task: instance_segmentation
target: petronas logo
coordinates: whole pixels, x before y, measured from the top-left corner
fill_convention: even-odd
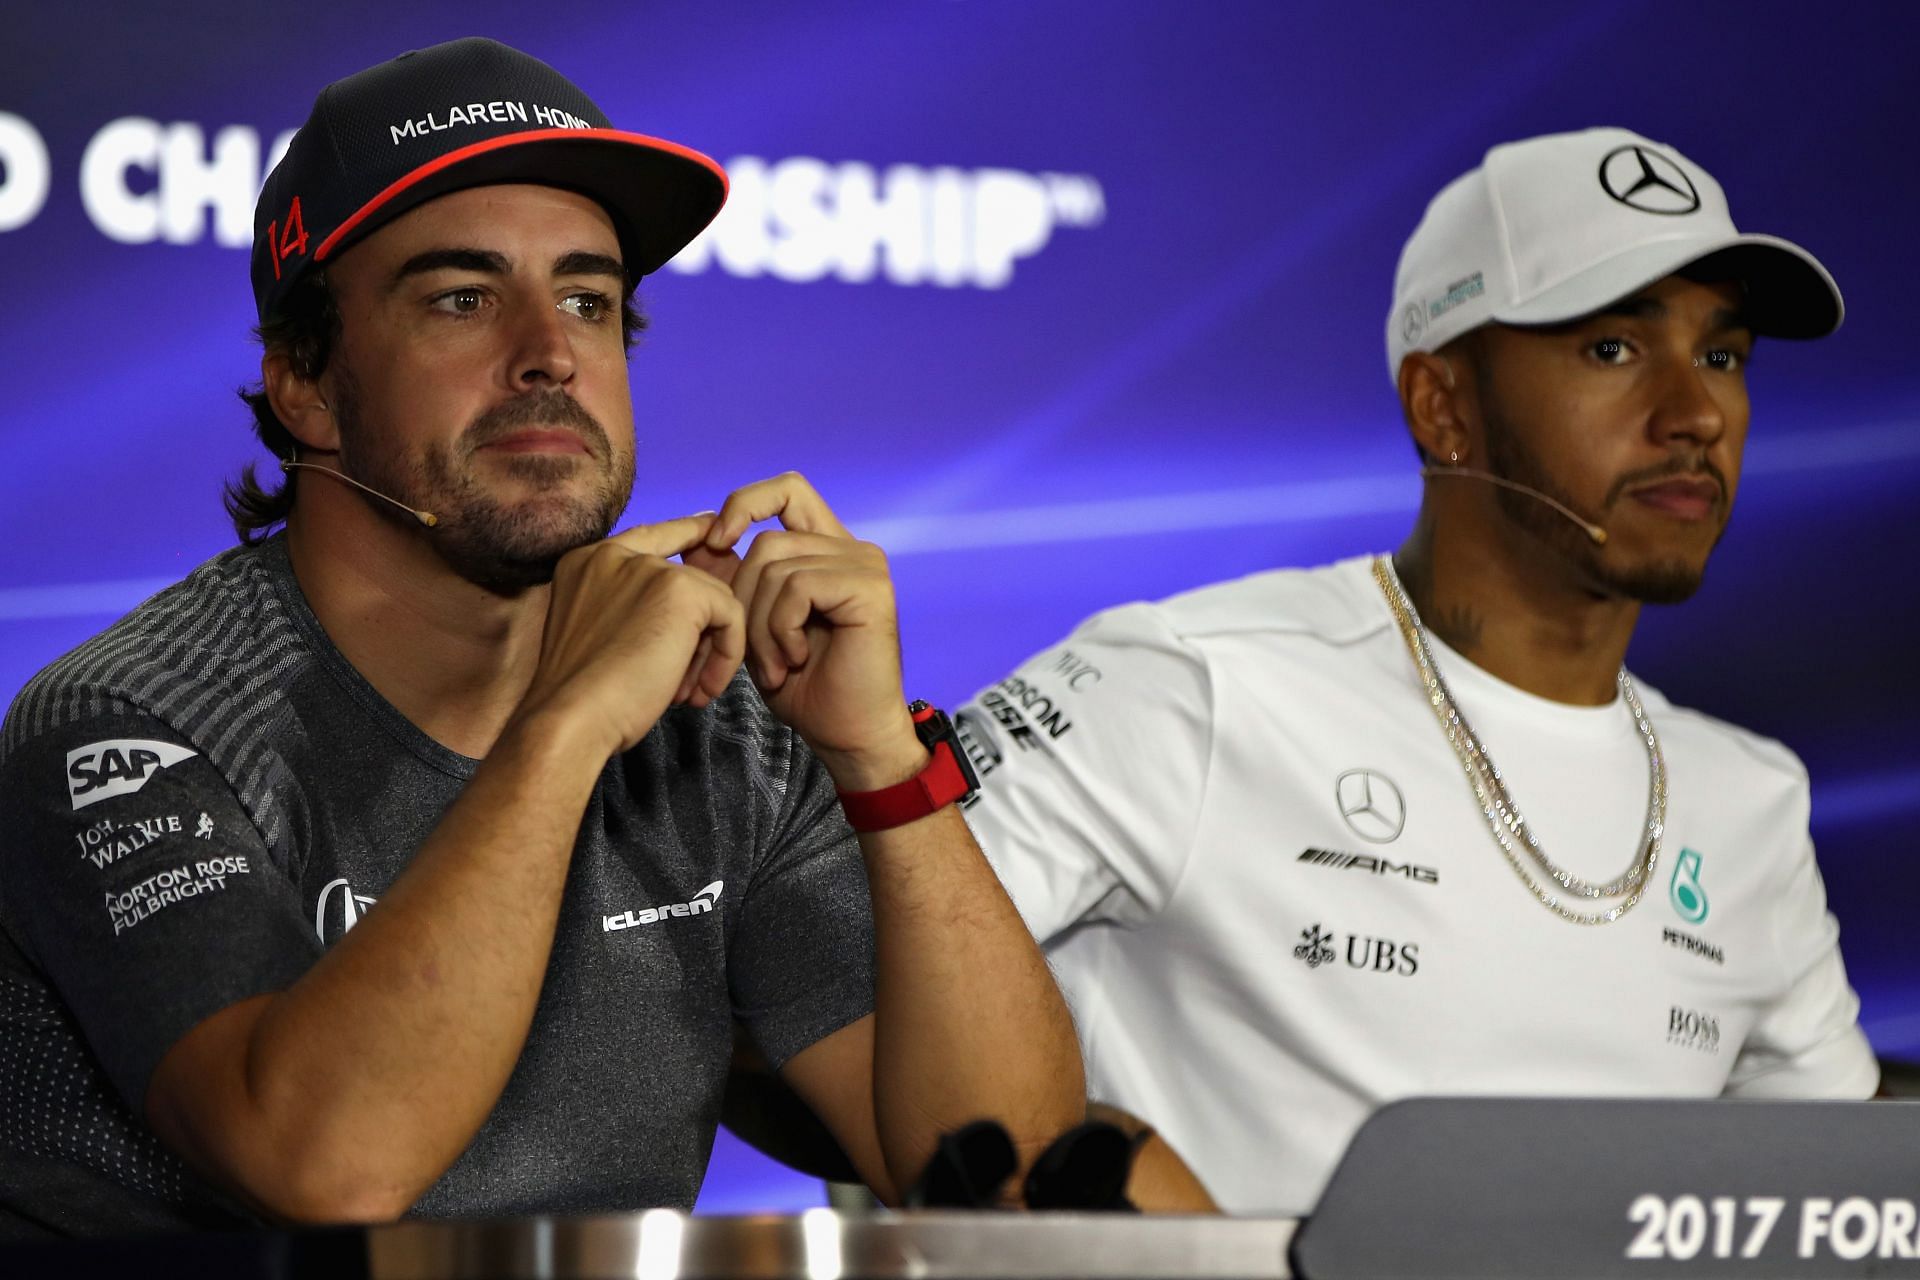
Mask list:
[[[1697,924],[1704,922],[1709,913],[1709,901],[1701,882],[1702,854],[1684,847],[1678,856],[1670,884],[1670,897],[1677,914],[1688,923]]]

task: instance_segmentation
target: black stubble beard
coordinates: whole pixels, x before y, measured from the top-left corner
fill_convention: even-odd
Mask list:
[[[440,557],[460,577],[496,595],[511,596],[552,581],[557,561],[568,551],[606,538],[629,500],[634,476],[631,465],[616,473],[609,437],[594,417],[567,393],[557,390],[523,396],[477,417],[452,446],[434,446],[412,464],[373,445],[378,433],[360,415],[357,383],[341,368],[334,390],[333,411],[343,444],[342,471],[350,455],[359,480],[411,507],[435,514],[439,524],[424,531],[411,516],[369,497],[379,515],[425,534]],[[535,425],[569,427],[581,435],[590,456],[537,454],[504,457],[500,460],[514,478],[534,491],[541,512],[501,503],[483,490],[470,465],[475,451],[492,441]],[[590,498],[555,512],[541,498],[568,482],[583,465],[605,467],[607,483],[599,487],[598,502]]]
[[[1621,570],[1607,566],[1602,550],[1574,523],[1534,497],[1495,486],[1496,501],[1503,514],[1563,558],[1575,564],[1600,592],[1650,604],[1678,604],[1692,597],[1702,584],[1705,569],[1674,557]],[[1501,414],[1483,388],[1481,397],[1489,471],[1504,479],[1536,489],[1577,512],[1582,509],[1558,484]],[[1617,482],[1607,504],[1611,507],[1623,485]]]

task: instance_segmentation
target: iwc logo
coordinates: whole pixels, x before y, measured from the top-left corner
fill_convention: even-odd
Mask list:
[[[1706,920],[1709,912],[1709,900],[1701,882],[1702,854],[1684,847],[1678,855],[1670,883],[1670,899],[1677,914],[1687,923],[1700,924]]]
[[[1356,768],[1343,773],[1336,779],[1336,801],[1340,812],[1350,829],[1363,839],[1376,844],[1391,843],[1402,833],[1406,816],[1404,800],[1398,787],[1384,775],[1368,768]]]
[[[1701,208],[1701,199],[1693,183],[1677,162],[1658,151],[1635,144],[1615,149],[1602,160],[1598,178],[1605,192],[1617,201],[1639,211],[1662,215],[1686,215]]]

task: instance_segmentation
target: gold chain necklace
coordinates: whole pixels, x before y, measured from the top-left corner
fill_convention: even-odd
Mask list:
[[[1613,923],[1637,905],[1657,863],[1667,801],[1667,773],[1659,742],[1623,666],[1616,681],[1648,755],[1649,789],[1644,839],[1636,860],[1621,876],[1605,884],[1592,884],[1555,865],[1542,850],[1505,787],[1502,775],[1461,713],[1435,663],[1421,623],[1387,556],[1381,555],[1373,561],[1373,575],[1394,614],[1410,654],[1426,688],[1428,701],[1468,777],[1494,840],[1521,881],[1545,907],[1574,924],[1595,925]],[[1625,896],[1619,903],[1598,912],[1573,911],[1531,875],[1515,848],[1516,842],[1545,876],[1567,893],[1586,899]]]

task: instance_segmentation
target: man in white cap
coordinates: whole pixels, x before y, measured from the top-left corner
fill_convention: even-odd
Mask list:
[[[1615,128],[1500,145],[1435,199],[1402,253],[1387,328],[1388,367],[1427,479],[1418,521],[1396,554],[1273,572],[1103,613],[964,707],[959,728],[983,781],[969,820],[1075,1006],[1093,1095],[1145,1118],[1231,1212],[1308,1212],[1357,1125],[1386,1100],[1431,1093],[1867,1097],[1878,1081],[1808,838],[1808,776],[1783,745],[1674,705],[1622,667],[1642,603],[1678,603],[1695,591],[1732,507],[1750,413],[1743,369],[1756,335],[1814,338],[1838,326],[1842,300],[1824,268],[1793,244],[1736,231],[1719,185],[1676,150]],[[1154,1143],[1133,1187],[1143,1204],[1205,1204],[1170,1160]]]

